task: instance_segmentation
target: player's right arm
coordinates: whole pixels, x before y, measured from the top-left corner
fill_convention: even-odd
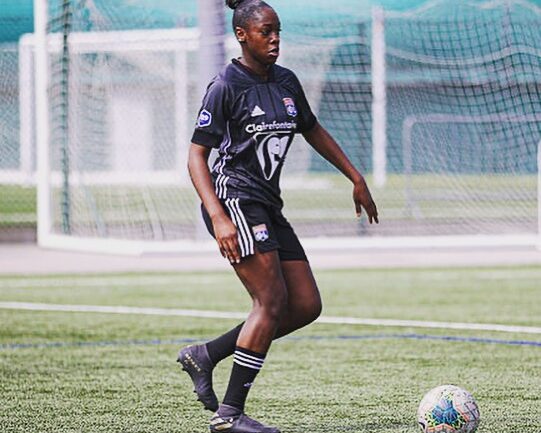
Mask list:
[[[212,221],[215,237],[221,254],[232,263],[240,263],[240,256],[237,233],[236,227],[224,210],[216,194],[211,175],[208,166],[208,160],[211,150],[210,148],[199,144],[192,143],[190,147],[188,162],[188,168],[192,182],[200,198]]]

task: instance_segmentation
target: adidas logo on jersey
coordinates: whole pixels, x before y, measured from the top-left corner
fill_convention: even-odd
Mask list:
[[[256,105],[254,109],[253,109],[251,113],[251,117],[256,117],[267,114],[257,105]]]

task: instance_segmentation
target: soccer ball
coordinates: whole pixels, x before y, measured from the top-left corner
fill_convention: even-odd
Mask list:
[[[420,403],[417,414],[419,424],[423,433],[472,433],[476,431],[480,421],[480,414],[478,406],[473,396],[467,391],[459,387],[452,385],[443,385],[433,389],[426,394]]]

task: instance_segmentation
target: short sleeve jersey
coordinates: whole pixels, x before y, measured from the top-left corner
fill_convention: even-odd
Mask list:
[[[260,202],[266,205],[281,208],[283,204],[280,195],[279,179],[283,164],[295,133],[302,133],[311,129],[316,123],[316,119],[310,108],[299,80],[292,71],[277,65],[272,65],[266,82],[235,59],[211,81],[202,104],[193,136],[191,142],[219,150],[219,155],[212,169],[212,174],[218,198],[224,200],[235,198]]]

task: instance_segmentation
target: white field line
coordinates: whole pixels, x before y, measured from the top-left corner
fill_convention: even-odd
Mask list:
[[[116,306],[71,305],[32,303],[10,302],[0,302],[0,309],[43,311],[118,314],[191,317],[200,318],[227,319],[245,320],[247,314],[239,312],[227,312],[181,309],[147,308],[138,307]],[[432,328],[443,329],[466,330],[532,334],[541,334],[541,327],[511,326],[495,324],[419,321],[384,319],[365,319],[350,317],[338,317],[322,316],[315,322],[323,324],[338,324],[391,327]]]
[[[212,277],[207,278],[202,275],[198,275],[192,278],[189,274],[184,276],[173,276],[169,277],[159,276],[139,276],[83,277],[52,279],[35,277],[27,278],[8,278],[0,279],[0,289],[4,289],[27,288],[31,289],[36,288],[71,288],[88,287],[92,288],[121,287],[155,287],[158,285],[176,285],[181,286],[196,279],[198,283],[213,282]]]
[[[192,275],[172,275],[168,276],[158,275],[143,276],[139,275],[98,276],[94,277],[85,276],[77,277],[46,278],[38,277],[26,277],[0,278],[0,289],[35,288],[78,288],[135,287],[175,286],[181,287],[195,280],[199,284],[207,283],[211,284],[215,281],[215,277],[198,274]],[[541,269],[521,269],[520,273],[494,269],[482,270],[468,271],[468,275],[471,279],[486,280],[520,280],[541,279]],[[463,277],[455,273],[443,272],[435,270],[424,270],[422,276],[424,280],[446,281],[463,279]]]
[[[69,305],[60,304],[26,303],[16,302],[0,302],[0,309],[26,310],[39,311],[68,312],[100,313],[109,314],[123,314],[140,315],[163,316],[174,316],[204,318],[229,319],[236,319],[245,320],[247,313],[233,312],[205,311],[201,310],[177,309],[153,308],[118,306]]]

